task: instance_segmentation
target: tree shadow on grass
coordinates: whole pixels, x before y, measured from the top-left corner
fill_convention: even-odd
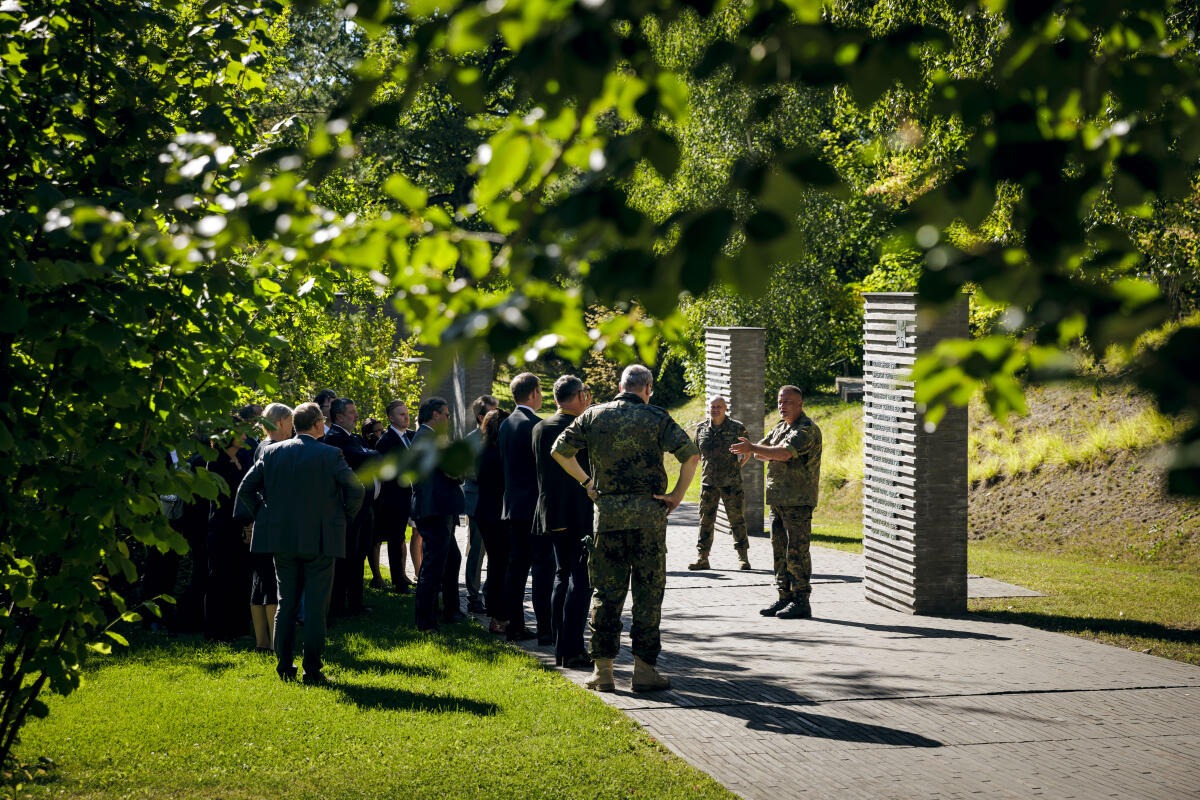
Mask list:
[[[361,708],[377,710],[420,711],[439,713],[466,713],[478,716],[493,716],[500,712],[500,706],[493,703],[459,697],[426,695],[394,688],[339,682],[335,689],[348,701]]]
[[[1057,633],[1126,636],[1146,638],[1187,645],[1200,646],[1200,629],[1175,628],[1158,623],[1127,619],[1080,617],[1021,610],[983,610],[968,613],[968,618],[1021,625]]]

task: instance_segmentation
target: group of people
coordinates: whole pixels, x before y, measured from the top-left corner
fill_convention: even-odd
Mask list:
[[[414,464],[449,443],[450,409],[444,398],[430,397],[418,409],[416,431],[409,431],[409,410],[402,400],[387,404],[386,424],[366,419],[359,430],[356,403],[327,390],[294,409],[278,403],[241,412],[262,422],[266,435],[260,443],[234,437],[209,469],[222,477],[234,493],[211,503],[208,527],[208,592],[205,599],[206,633],[226,639],[244,624],[247,593],[259,648],[274,651],[284,680],[298,678],[294,660],[296,624],[303,624],[303,681],[328,683],[321,660],[328,615],[364,613],[364,566],[369,563],[374,587],[384,588],[379,551],[387,544],[393,592],[414,592],[415,625],[423,632],[463,619],[458,582],[463,560],[455,535],[461,515],[469,522],[465,577],[468,611],[488,614],[491,633],[553,647],[558,666],[592,670],[587,687],[612,692],[626,595],[632,590],[633,691],[665,690],[671,682],[658,672],[661,606],[666,585],[666,517],[682,500],[703,458],[699,558],[690,568],[707,570],[717,503],[724,502],[742,569],[750,569],[740,469],[751,457],[768,462],[767,499],[774,515],[771,536],[779,598],[761,613],[786,618],[810,616],[808,541],[821,455],[820,430],[803,412],[800,391],[787,385],[779,393],[780,424],[758,444],[747,440],[745,426],[728,416],[724,398],[715,398],[693,440],[664,409],[650,404],[654,376],[644,365],[625,368],[615,399],[595,405],[589,386],[573,374],[557,378],[552,389],[556,413],[542,419],[543,387],[534,373],[518,374],[510,384],[514,407],[507,411],[489,394],[471,405],[476,425],[466,437],[475,455],[473,469],[460,476],[436,467],[409,485],[395,477],[397,464]],[[677,484],[668,492],[664,452],[681,464]],[[535,625],[526,625],[527,584]],[[412,559],[416,589],[406,575],[406,558]],[[392,469],[371,469],[386,460],[393,460]],[[584,641],[590,607],[590,649]]]

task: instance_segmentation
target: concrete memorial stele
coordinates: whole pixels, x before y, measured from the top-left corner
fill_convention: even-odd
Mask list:
[[[758,442],[764,435],[765,329],[741,327],[705,327],[706,364],[706,404],[718,395],[725,398],[728,405],[727,415],[745,424],[750,441]],[[764,534],[764,507],[765,475],[762,463],[752,460],[742,469],[747,533],[752,536]],[[730,527],[722,504],[718,509],[715,526],[715,535],[730,535]]]
[[[913,398],[914,387],[907,374],[918,357],[930,351],[942,339],[968,337],[967,305],[964,301],[937,315],[921,307],[914,293],[868,293],[864,296],[864,450],[863,517],[864,585],[867,600],[913,614],[955,614],[965,612],[967,595],[967,408],[951,408],[935,428],[927,425]]]

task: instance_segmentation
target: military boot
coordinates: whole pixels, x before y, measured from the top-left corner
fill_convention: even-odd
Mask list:
[[[747,551],[743,550],[738,551],[739,566],[740,570],[751,570],[751,565],[749,561]]]
[[[780,598],[774,603],[767,607],[760,609],[760,615],[772,617],[774,616],[788,606],[791,602],[790,598]]]
[[[635,656],[634,661],[634,669],[631,688],[633,692],[646,692],[670,689],[670,679],[658,673],[654,665],[650,664]]]
[[[776,613],[776,618],[789,619],[806,619],[812,617],[812,613],[809,600],[806,598],[798,598]]]
[[[594,664],[593,671],[585,683],[586,688],[600,692],[615,692],[615,684],[613,676],[613,658],[594,658]]]
[[[710,566],[707,554],[700,554],[695,562],[688,565],[688,569],[693,571],[700,570],[706,570],[710,569]]]

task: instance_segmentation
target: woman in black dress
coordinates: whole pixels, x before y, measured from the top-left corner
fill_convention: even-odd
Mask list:
[[[251,575],[248,527],[234,521],[234,502],[237,490],[252,461],[252,452],[244,448],[241,436],[228,432],[228,442],[215,461],[206,465],[208,471],[221,477],[228,486],[228,494],[221,494],[211,503],[208,524],[208,579],[205,598],[205,637],[211,640],[231,641],[249,632],[251,620],[246,600],[251,590]]]
[[[492,615],[489,628],[491,633],[504,633],[508,621],[495,615],[504,609],[504,565],[508,563],[509,547],[508,524],[501,519],[505,481],[499,443],[499,426],[510,413],[501,409],[493,409],[484,416],[481,440],[482,448],[476,459],[476,480],[478,487],[478,499],[474,518],[484,543],[488,566],[485,603]],[[494,569],[491,565],[501,565]]]

